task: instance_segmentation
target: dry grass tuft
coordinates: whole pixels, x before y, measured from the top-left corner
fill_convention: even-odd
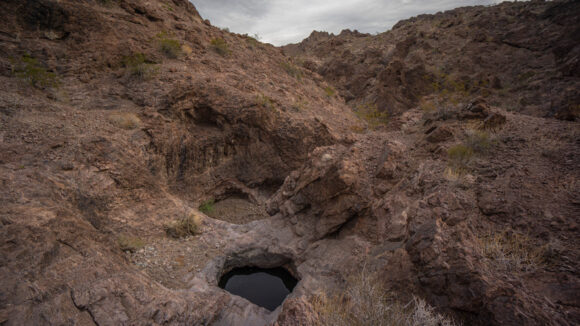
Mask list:
[[[185,54],[187,56],[192,54],[193,53],[193,49],[190,46],[186,45],[182,45],[181,48],[181,52]]]
[[[473,149],[470,147],[462,144],[458,144],[448,149],[449,166],[453,169],[458,172],[465,171],[467,165],[471,159],[473,155]]]
[[[181,219],[164,225],[164,228],[167,235],[174,238],[181,238],[192,235],[196,235],[201,233],[201,217],[195,214],[191,214]]]
[[[137,237],[130,236],[124,235],[120,235],[117,241],[119,246],[119,247],[122,251],[129,252],[135,252],[140,249],[144,247],[145,243],[141,238]]]
[[[140,127],[142,123],[138,116],[134,113],[128,112],[115,112],[117,113],[112,113],[108,116],[108,120],[114,125],[120,128],[129,130],[134,129]]]
[[[379,110],[376,104],[371,103],[362,104],[357,106],[357,107],[354,111],[357,116],[358,117],[363,120],[366,121],[370,129],[373,130],[377,129],[379,126],[383,126],[387,125],[388,121],[388,112]]]
[[[415,297],[411,302],[404,304],[399,302],[382,286],[380,281],[373,275],[366,273],[364,269],[361,273],[350,280],[349,285],[343,294],[330,296],[323,293],[314,297],[312,301],[313,310],[319,315],[316,325],[321,326],[360,326],[366,325],[381,326],[450,326],[456,324],[452,321],[437,313],[423,300]]]
[[[289,61],[284,61],[280,63],[280,65],[285,72],[289,75],[295,78],[299,81],[301,81],[303,76],[303,74],[302,70],[291,62]]]
[[[324,88],[325,93],[327,97],[332,98],[336,93],[336,91],[330,86],[328,86]]]
[[[513,232],[504,231],[495,233],[488,233],[478,237],[478,241],[483,255],[488,259],[487,264],[490,269],[512,272],[525,271],[533,270],[546,263],[547,252],[548,248],[547,245],[539,246],[533,243],[529,236]]]
[[[467,130],[467,137],[464,142],[465,146],[471,148],[474,153],[484,153],[488,151],[492,144],[492,141],[489,134],[487,132],[479,130]]]

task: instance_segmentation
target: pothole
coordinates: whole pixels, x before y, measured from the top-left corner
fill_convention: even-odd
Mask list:
[[[292,291],[298,282],[287,270],[281,267],[273,268],[242,267],[234,269],[222,276],[219,282],[219,287],[231,293],[242,297],[257,305],[272,311],[282,304],[285,299]]]

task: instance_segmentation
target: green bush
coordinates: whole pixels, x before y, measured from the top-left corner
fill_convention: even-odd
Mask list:
[[[228,45],[224,39],[220,38],[215,38],[210,41],[211,48],[217,53],[222,56],[228,56],[231,52],[229,49]]]
[[[130,75],[135,77],[139,79],[150,79],[158,73],[159,68],[153,63],[147,60],[145,55],[142,53],[136,53],[131,55],[123,57],[122,64],[127,70]]]
[[[199,206],[199,210],[205,214],[207,214],[213,212],[215,208],[214,207],[215,203],[214,199],[210,199],[204,202]]]
[[[297,79],[297,80],[301,81],[303,74],[301,69],[292,63],[288,61],[280,62],[280,66],[291,76]]]
[[[367,104],[358,105],[354,112],[361,119],[366,121],[370,129],[373,130],[382,125],[386,125],[388,122],[388,112],[379,110],[376,104],[367,103]]]
[[[182,48],[181,43],[177,40],[170,38],[168,32],[160,32],[157,36],[160,51],[168,58],[177,58],[182,55]]]
[[[325,94],[326,92],[327,97],[331,98],[332,97],[335,95],[335,91],[332,87],[328,86],[324,88]]]
[[[188,216],[173,222],[164,225],[164,229],[167,235],[174,238],[181,238],[192,235],[196,235],[201,233],[201,219],[198,215],[190,214]]]
[[[56,74],[48,71],[39,62],[36,58],[34,58],[27,54],[23,56],[18,60],[12,60],[12,72],[15,76],[24,80],[34,87],[41,88],[53,87],[57,88],[60,83]]]

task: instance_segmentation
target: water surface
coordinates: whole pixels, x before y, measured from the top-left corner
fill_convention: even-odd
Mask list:
[[[251,302],[272,311],[276,309],[293,289],[298,282],[288,271],[283,268],[277,268],[267,269],[252,267],[242,267],[233,270],[222,276],[219,283],[219,286],[231,293],[245,298]]]

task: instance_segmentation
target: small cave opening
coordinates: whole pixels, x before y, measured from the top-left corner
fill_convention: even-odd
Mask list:
[[[244,298],[257,305],[272,311],[282,304],[286,297],[292,292],[298,281],[289,271],[282,267],[269,268],[249,267],[237,267],[223,275],[218,283],[219,287],[233,294]]]

